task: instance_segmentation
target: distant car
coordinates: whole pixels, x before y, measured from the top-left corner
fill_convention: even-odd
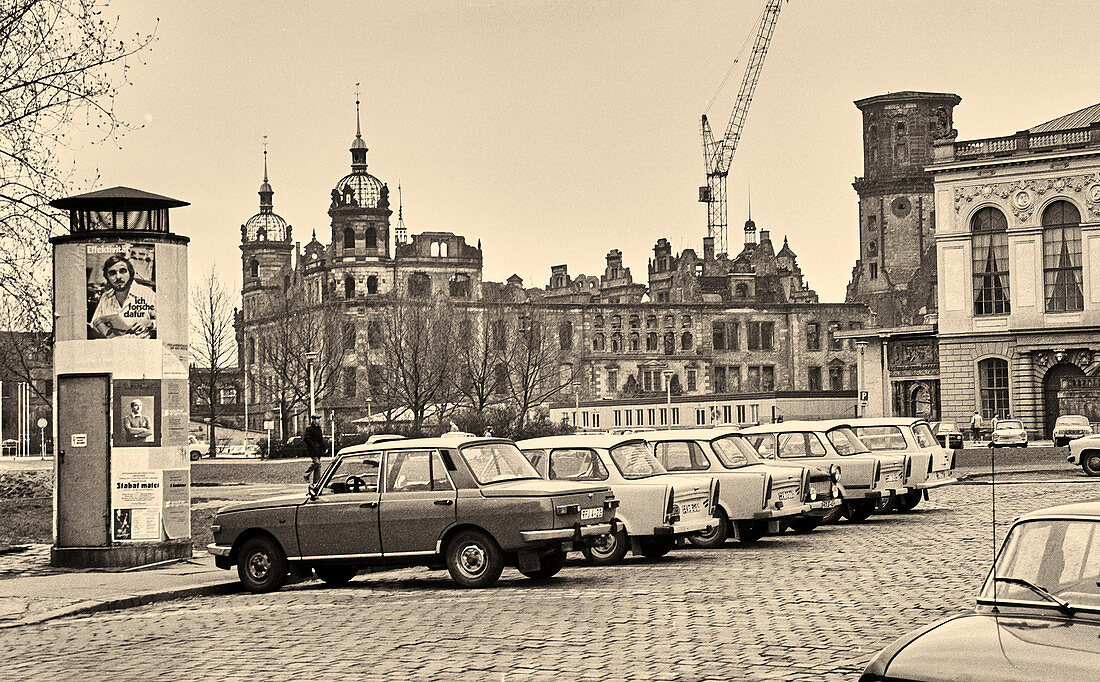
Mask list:
[[[544,480],[510,440],[478,437],[393,440],[344,448],[309,492],[229,505],[219,510],[210,525],[214,542],[207,547],[219,569],[236,567],[242,584],[252,593],[279,590],[293,569],[299,576],[313,570],[322,581],[334,585],[347,584],[361,568],[391,568],[420,565],[449,571],[451,578],[462,587],[481,588],[494,584],[507,564],[531,579],[548,579],[564,568],[566,554],[614,531],[617,500],[606,484]]]
[[[1070,463],[1081,466],[1085,473],[1090,476],[1100,476],[1100,433],[1071,440],[1069,444],[1070,455],[1067,459]]]
[[[1087,417],[1078,415],[1063,415],[1058,417],[1052,431],[1052,437],[1055,447],[1061,447],[1067,445],[1074,439],[1093,434],[1091,425]]]
[[[259,458],[261,455],[261,450],[258,444],[250,442],[244,443],[236,443],[224,445],[218,448],[218,457],[233,458]]]
[[[879,652],[870,662],[860,680],[864,682],[951,680],[989,681],[1014,680],[1095,680],[1100,669],[1100,586],[1097,579],[1100,566],[1100,502],[1092,501],[1053,507],[1026,514],[1013,523],[977,599],[977,607],[974,613],[957,615],[903,636]]]
[[[16,455],[18,448],[18,444],[16,439],[4,439],[0,444],[0,456],[12,456]]]
[[[653,456],[644,441],[636,436],[580,434],[536,438],[517,442],[517,446],[545,479],[601,483],[609,485],[619,503],[616,515],[619,530],[582,550],[589,564],[603,565],[619,563],[629,551],[651,558],[661,557],[674,547],[676,540],[713,529],[717,524],[715,514],[720,488],[713,478],[706,476],[679,477],[670,475]]]
[[[964,437],[961,431],[954,422],[946,421],[939,422],[931,422],[930,427],[940,445],[949,449],[962,449]]]
[[[1028,444],[1028,435],[1021,421],[1014,419],[1003,419],[997,421],[995,427],[992,432],[991,442],[994,447],[1026,447]]]
[[[850,422],[853,430],[862,442],[874,453],[908,454],[904,482],[909,491],[902,495],[891,495],[882,497],[876,511],[912,511],[922,499],[928,499],[928,490],[958,482],[954,475],[955,455],[953,451],[943,448],[935,438],[927,422],[920,418],[908,417],[856,418]]]
[[[188,449],[190,461],[196,461],[202,458],[209,458],[213,456],[209,441],[200,439],[194,435],[189,435],[188,440]]]

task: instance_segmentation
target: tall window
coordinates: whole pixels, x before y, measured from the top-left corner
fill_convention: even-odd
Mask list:
[[[714,322],[712,325],[712,344],[714,350],[726,350],[726,337],[725,322]]]
[[[693,346],[693,337],[690,331],[686,331],[681,334],[681,350],[691,350]]]
[[[344,283],[344,292],[345,298],[353,298],[355,295],[355,287],[356,285],[354,277],[349,275],[345,278]]]
[[[774,322],[747,322],[748,342],[748,350],[773,350]]]
[[[374,349],[380,348],[382,344],[382,328],[380,322],[376,320],[370,320],[367,325],[367,343],[369,348]]]
[[[1081,246],[1080,213],[1074,205],[1066,201],[1056,201],[1045,209],[1042,216],[1043,233],[1044,275],[1046,312],[1076,311],[1083,309],[1082,280],[1082,253]]]
[[[408,281],[408,289],[409,295],[415,298],[424,298],[430,295],[431,289],[431,282],[429,277],[426,273],[418,272],[409,276]]]
[[[844,364],[836,363],[830,365],[828,370],[829,374],[829,390],[834,391],[842,391],[844,388]]]
[[[822,390],[822,375],[820,366],[812,366],[808,368],[808,389],[811,391],[818,391]]]
[[[726,379],[726,368],[722,366],[715,366],[713,369],[713,380],[714,392],[719,393],[723,393],[727,390]]]
[[[658,351],[658,336],[655,332],[651,332],[647,334],[646,347],[646,351]]]
[[[615,392],[618,388],[618,369],[614,368],[609,368],[607,371],[607,388],[609,392]],[[618,417],[618,412],[615,413]]]
[[[349,227],[345,229],[343,237],[344,247],[346,249],[354,249],[355,245],[355,234],[353,229]]]
[[[377,229],[372,225],[367,227],[365,234],[365,246],[368,248],[374,248],[377,244]]]
[[[636,332],[630,333],[629,342],[629,349],[632,351],[640,351],[640,335]]]
[[[695,369],[688,369],[686,373],[687,381],[687,389],[689,392],[693,392],[697,390],[697,373]]]
[[[807,350],[820,350],[820,324],[816,322],[811,322],[807,324],[806,332],[807,346]]]
[[[611,352],[622,352],[622,335],[618,332],[616,332],[611,335]]]
[[[368,276],[366,281],[368,294],[378,294],[378,277],[375,275]]]
[[[252,258],[249,262],[249,275],[252,277],[258,277],[259,269],[259,265],[258,260]]]
[[[974,288],[974,315],[987,315],[1006,314],[1010,312],[1009,291],[1009,273],[1007,221],[1003,213],[991,206],[978,211],[971,222],[972,238],[972,264]]]
[[[998,358],[989,358],[978,363],[981,411],[983,418],[1004,417],[1010,414],[1009,397],[1008,361]]]
[[[559,346],[561,350],[571,350],[573,346],[573,326],[571,321],[562,321],[559,325]]]
[[[357,380],[357,367],[343,367],[344,376],[343,379],[344,380],[343,391],[345,398],[352,398],[356,396]]]
[[[836,338],[836,333],[840,330],[841,326],[839,322],[835,321],[830,321],[828,325],[828,338],[829,348],[832,350],[839,350],[843,348],[843,340]]]
[[[355,324],[352,322],[345,322],[343,328],[344,345],[349,349],[355,349],[357,332]]]

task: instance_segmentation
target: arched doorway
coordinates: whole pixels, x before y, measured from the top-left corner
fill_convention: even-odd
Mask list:
[[[911,396],[911,404],[913,407],[913,415],[928,420],[932,419],[932,398],[929,390],[923,383],[919,383],[912,389]]]
[[[1055,365],[1049,369],[1043,379],[1043,394],[1045,435],[1051,434],[1056,420],[1059,415],[1058,393],[1063,378],[1084,376],[1083,370],[1076,365],[1063,363]]]

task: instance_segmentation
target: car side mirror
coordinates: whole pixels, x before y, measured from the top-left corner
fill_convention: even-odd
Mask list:
[[[311,483],[307,485],[307,495],[310,500],[314,500],[319,496],[320,490],[320,483]]]

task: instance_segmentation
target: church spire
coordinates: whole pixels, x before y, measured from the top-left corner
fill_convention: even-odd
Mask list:
[[[748,192],[748,215],[744,226],[745,242],[746,245],[756,243],[756,226],[751,216],[751,187]]]
[[[398,223],[395,232],[395,243],[399,245],[406,243],[407,239],[407,232],[406,227],[403,221],[403,206],[402,187],[399,180],[398,188],[399,200]]]
[[[264,170],[263,181],[258,192],[260,197],[260,213],[271,213],[273,209],[273,190],[268,180],[267,152],[267,135],[263,135],[263,156]]]
[[[352,171],[358,173],[365,173],[367,168],[367,163],[366,158],[368,150],[366,144],[361,135],[360,114],[360,98],[359,87],[360,83],[356,82],[356,135],[351,146],[350,151],[352,155]]]

